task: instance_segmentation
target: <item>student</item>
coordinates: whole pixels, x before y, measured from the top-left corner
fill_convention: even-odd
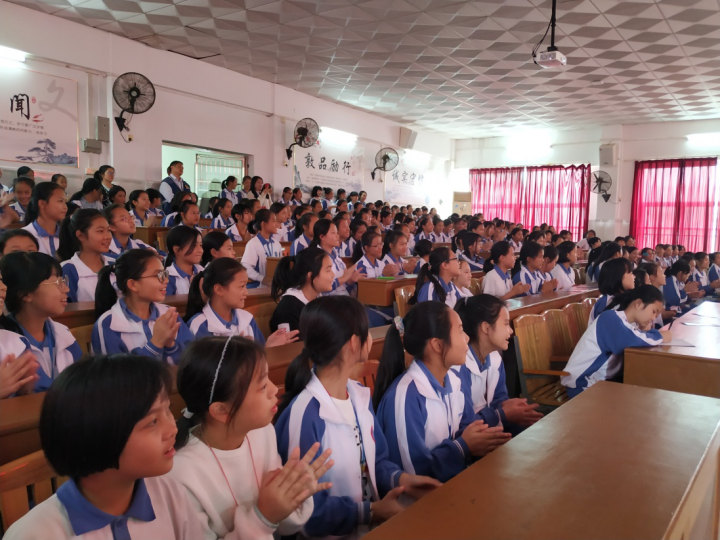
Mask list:
[[[421,240],[430,240],[431,242],[435,242],[433,233],[434,227],[431,217],[424,217],[418,221],[418,228],[420,231],[415,237],[416,243]]]
[[[147,249],[155,252],[155,249],[140,240],[133,239],[132,236],[136,231],[135,221],[127,210],[119,205],[111,205],[105,209],[103,213],[109,225],[109,229],[112,234],[112,239],[108,251],[104,253],[104,256],[114,259],[127,250],[136,249]]]
[[[316,215],[311,213],[305,213],[297,221],[294,234],[295,239],[291,246],[290,253],[291,257],[296,255],[311,244],[314,235],[313,228],[318,219]]]
[[[69,289],[68,296],[68,302],[79,302],[94,301],[99,271],[114,260],[103,255],[109,251],[112,240],[112,235],[107,220],[102,212],[92,209],[79,209],[63,221],[60,233],[60,246],[57,253],[62,262],[62,274],[67,280]]]
[[[570,291],[575,285],[575,274],[573,266],[577,261],[577,249],[575,244],[570,241],[564,241],[557,247],[558,255],[558,261],[552,272],[553,277],[557,279],[558,285],[556,290],[561,291]]]
[[[246,269],[236,259],[222,258],[209,264],[205,270],[197,274],[193,279],[188,299],[188,304],[185,318],[191,331],[197,339],[210,336],[244,336],[264,346],[273,347],[297,341],[297,333],[279,330],[268,337],[267,343],[252,314],[243,310],[248,292],[247,286],[248,280]]]
[[[64,191],[59,185],[49,182],[42,182],[36,185],[25,216],[26,225],[24,229],[34,236],[38,243],[41,252],[54,257],[59,246],[59,237],[60,223],[64,219],[67,212]]]
[[[635,282],[632,266],[627,259],[622,258],[618,258],[607,261],[600,273],[598,284],[601,295],[595,304],[589,316],[588,324],[592,323],[600,314],[607,309],[615,297],[634,288]]]
[[[51,178],[51,182],[57,184],[65,191],[67,190],[68,184],[67,179],[64,175],[60,174],[54,174]]]
[[[261,209],[256,213],[253,229],[257,234],[247,244],[242,259],[242,264],[247,270],[249,276],[252,282],[248,284],[248,288],[256,288],[260,286],[265,279],[267,257],[282,257],[283,251],[281,244],[275,241],[274,236],[277,231],[277,224],[276,215],[268,209]]]
[[[498,425],[515,434],[541,419],[543,415],[537,412],[538,404],[528,404],[526,399],[515,398],[510,400],[506,385],[506,376],[501,353],[507,350],[513,332],[510,322],[510,317],[505,302],[491,295],[482,294],[474,297],[462,299],[456,306],[456,310],[461,320],[463,328],[469,339],[468,350],[464,364],[450,368],[460,376],[462,392],[470,399],[474,411],[484,422],[487,426],[493,427]]]
[[[151,214],[149,210],[150,206],[150,200],[146,191],[140,190],[135,190],[131,192],[126,205],[126,209],[130,212],[134,220],[136,226],[144,226],[149,218],[155,214]]]
[[[211,530],[198,518],[184,489],[166,475],[173,466],[175,435],[177,431],[171,411],[168,397],[172,384],[165,366],[133,355],[118,355],[75,364],[63,372],[44,398],[39,428],[43,452],[53,470],[69,479],[51,497],[36,506],[10,527],[5,536],[7,540],[38,538],[175,538],[179,540],[195,540],[199,538],[215,538]],[[256,531],[249,527],[241,533],[248,539]]]
[[[178,219],[177,215],[182,204],[186,201],[191,201],[191,194],[188,192],[178,192],[173,198],[170,204],[166,206],[170,212],[167,211],[161,225],[164,227],[173,227]]]
[[[582,250],[590,250],[590,245],[589,241],[596,236],[595,230],[588,230],[580,241],[577,245],[578,248]]]
[[[516,228],[511,231],[510,236],[510,243],[514,250],[514,251],[519,252],[523,245],[523,233],[522,229]]]
[[[720,288],[720,279],[710,282],[707,271],[708,271],[710,264],[710,260],[708,254],[704,252],[696,252],[694,256],[696,263],[696,267],[691,272],[689,279],[689,281],[699,283],[699,289],[705,291],[706,295],[714,294],[716,289]]]
[[[667,262],[664,255],[664,244],[657,244],[655,247],[655,262],[660,265],[663,269],[667,268]]]
[[[558,282],[552,275],[552,271],[557,263],[559,257],[556,247],[551,246],[544,247],[543,261],[539,270],[543,286],[544,285],[549,282],[548,289],[550,291],[555,291],[557,287]]]
[[[531,286],[527,284],[520,282],[513,285],[511,275],[511,271],[515,264],[514,251],[508,242],[504,241],[500,241],[492,246],[490,253],[490,260],[486,261],[484,267],[486,272],[482,284],[482,292],[485,294],[490,294],[504,300],[525,294],[530,290]]]
[[[614,299],[612,304],[591,323],[575,348],[564,370],[570,374],[561,378],[561,382],[567,389],[568,397],[572,398],[602,379],[622,382],[624,350],[629,347],[648,347],[671,341],[671,334],[667,331],[658,331],[653,329],[653,320],[662,312],[663,300],[662,294],[657,288],[650,286],[642,286],[630,290]]]
[[[471,268],[466,260],[459,261],[460,269],[460,274],[452,280],[454,285],[457,287],[461,298],[472,297],[473,295],[469,288],[472,282],[472,275]]]
[[[36,382],[39,378],[38,372],[39,364],[29,347],[27,339],[13,331],[2,329],[0,324],[0,400],[20,395],[27,395],[32,393]]]
[[[100,271],[95,301],[95,314],[98,319],[93,328],[91,342],[95,354],[133,353],[176,364],[179,362],[182,351],[193,338],[192,334],[179,316],[176,308],[161,304],[166,295],[168,272],[155,252],[148,250],[133,249],[120,255],[114,265],[107,266]],[[119,299],[109,275],[114,272],[117,282],[117,289],[123,294]]]
[[[464,233],[455,245],[462,244],[462,250],[459,254],[458,259],[466,261],[470,266],[472,272],[482,271],[484,266],[484,259],[480,257],[481,249],[481,236],[472,232],[462,231],[460,232]]]
[[[168,234],[166,238],[168,253],[165,264],[168,270],[169,280],[166,295],[187,294],[190,288],[190,283],[194,275],[204,269],[200,264],[203,255],[202,236],[194,229],[181,225],[173,228]]]
[[[294,207],[300,206],[304,205],[302,199],[303,193],[301,188],[298,187],[292,190],[292,198],[289,203],[290,205]]]
[[[251,196],[260,202],[261,208],[270,209],[272,202],[272,188],[270,184],[265,184],[260,176],[255,176],[252,180],[252,186]]]
[[[212,220],[214,218],[213,213],[213,209],[218,201],[220,199],[217,197],[211,197],[208,201],[208,212],[207,212],[202,216],[203,218]]]
[[[404,492],[416,499],[440,484],[430,479],[405,473],[388,459],[387,443],[374,413],[369,390],[349,378],[356,367],[367,360],[372,343],[364,308],[358,301],[348,297],[323,297],[310,302],[303,313],[300,324],[305,346],[301,354],[293,360],[286,374],[284,395],[278,411],[275,426],[280,454],[287,460],[291,450],[299,446],[301,455],[321,442],[320,450],[332,448],[334,467],[319,480],[332,483],[331,488],[314,494],[314,510],[302,533],[307,537],[361,535],[370,526],[383,522],[401,511],[402,507],[398,501],[399,495]]]
[[[108,205],[117,204],[125,207],[126,201],[126,190],[120,186],[114,185],[110,190],[108,196]]]
[[[336,206],[333,199],[334,199],[333,195],[334,195],[332,188],[324,188],[323,193],[324,191],[324,197],[321,201],[322,206],[323,210],[332,211]]]
[[[412,273],[416,275],[420,272],[421,268],[427,264],[429,260],[430,254],[432,251],[432,243],[428,240],[423,240],[418,242],[415,246],[413,253],[419,260],[418,260]]]
[[[686,283],[690,275],[691,271],[689,264],[685,260],[680,260],[665,270],[666,279],[666,283],[663,289],[666,309],[681,312],[686,311],[688,306],[688,294],[697,291],[699,284],[696,282],[690,283]]]
[[[333,222],[338,230],[339,246],[336,250],[337,254],[342,257],[352,257],[352,252],[349,251],[348,244],[350,237],[350,227],[347,213],[343,212],[339,212],[333,219]]]
[[[220,258],[227,258],[236,259],[237,256],[231,239],[224,233],[220,231],[210,231],[204,236],[202,241],[203,253],[200,265],[205,267],[211,262]]]
[[[623,256],[632,264],[633,270],[637,267],[637,263],[639,255],[639,252],[637,248],[633,246],[627,246],[623,248]]]
[[[350,237],[347,242],[347,251],[352,255],[358,242],[361,242],[362,237],[367,231],[367,227],[366,223],[361,220],[355,219],[350,223]]]
[[[426,475],[444,483],[464,470],[472,461],[473,457],[483,456],[508,440],[511,435],[503,433],[501,427],[489,427],[475,415],[470,399],[463,393],[459,376],[451,367],[464,365],[466,359],[468,338],[463,331],[461,320],[457,313],[444,304],[430,301],[419,304],[410,310],[404,320],[404,334],[393,324],[388,331],[373,393],[373,404],[377,407],[379,424],[388,443],[390,460],[407,473]],[[406,370],[405,352],[414,358]]]
[[[395,230],[391,230],[386,233],[383,245],[382,254],[383,256],[381,261],[384,265],[384,269],[388,268],[397,267],[398,271],[396,275],[404,275],[413,273],[416,263],[416,259],[402,259],[408,255],[408,241],[407,236],[400,232]]]
[[[355,251],[353,257],[357,270],[363,274],[366,278],[375,278],[383,276],[393,276],[399,274],[400,268],[397,264],[386,265],[382,259],[383,251],[383,241],[381,235],[373,232],[367,232],[363,236],[360,244],[356,245]]]
[[[20,223],[24,223],[28,206],[30,202],[35,184],[34,180],[26,177],[15,178],[13,182],[13,191],[16,201],[9,206],[18,214]]]
[[[212,211],[213,219],[211,227],[213,229],[218,229],[225,230],[232,226],[235,223],[231,215],[233,205],[230,199],[224,198],[220,198],[215,204]]]
[[[301,462],[296,449],[284,469],[277,448],[276,436],[271,421],[275,411],[277,388],[268,378],[268,368],[264,352],[258,345],[238,337],[205,339],[190,346],[184,355],[178,373],[178,390],[187,407],[177,423],[178,433],[175,447],[178,452],[170,476],[187,489],[200,520],[208,523],[216,538],[224,538],[233,531],[255,529],[258,533],[245,537],[273,539],[273,533],[288,535],[296,533],[311,516],[313,508],[311,495],[330,486],[316,482],[332,465],[329,449],[311,464],[319,445],[312,447]],[[281,468],[280,474],[287,477],[286,482],[270,481]]]
[[[242,178],[242,189],[238,193],[241,199],[248,199],[252,198],[251,186],[252,176],[247,175]]]
[[[648,272],[643,268],[637,268],[633,270],[634,282],[634,286],[637,287],[644,285],[652,285]]]
[[[667,281],[664,271],[660,267],[659,265],[653,262],[649,262],[640,267],[647,272],[650,284],[658,289],[662,294]],[[654,322],[656,328],[662,327],[665,321],[669,321],[675,317],[677,313],[675,310],[669,310],[665,308],[658,316]]]
[[[311,190],[311,197],[310,202],[316,201],[320,202],[323,198],[323,188],[320,186],[315,185]]]
[[[274,301],[278,303],[270,320],[270,328],[273,333],[284,323],[290,331],[299,330],[300,326],[300,317],[306,305],[323,293],[330,293],[335,279],[332,260],[326,252],[316,247],[309,247],[294,256],[284,257],[280,260],[271,284],[271,295]],[[299,339],[304,339],[300,334]]]
[[[544,283],[543,276],[541,270],[544,260],[544,247],[534,242],[527,242],[523,246],[512,270],[513,274],[512,284],[516,284],[521,283],[530,285],[530,289],[520,296],[537,295],[546,292],[552,291],[554,287],[552,283]]]
[[[21,252],[36,252],[40,249],[38,243],[35,237],[25,229],[13,229],[7,231],[0,236],[0,258],[8,253]]]
[[[6,255],[0,261],[0,274],[7,289],[5,300],[5,305],[8,315],[2,317],[2,327],[12,330],[24,338],[39,364],[38,376],[32,387],[35,392],[45,391],[60,372],[82,357],[82,352],[75,339],[67,327],[52,320],[63,314],[67,305],[67,280],[63,277],[61,267],[55,259],[43,253],[27,253],[19,252]]]
[[[708,278],[710,282],[714,282],[720,280],[720,252],[714,252],[709,255],[709,259],[710,265],[708,272]]]
[[[273,237],[274,241],[278,243],[287,241],[288,230],[285,224],[289,218],[290,212],[287,206],[281,203],[273,203],[269,209],[276,215],[277,226],[277,230]]]
[[[224,180],[222,182],[221,187],[221,191],[218,195],[219,199],[225,199],[229,200],[232,206],[236,205],[240,200],[240,198],[236,192],[238,183],[238,179],[233,176],[229,176]]]
[[[228,228],[225,232],[230,239],[234,242],[244,241],[246,242],[250,240],[253,236],[249,228],[250,223],[253,221],[253,211],[251,205],[244,203],[240,203],[233,206],[231,210],[231,217],[235,224]]]
[[[461,274],[458,260],[448,247],[441,247],[432,250],[427,264],[421,267],[417,277],[414,294],[408,301],[409,305],[430,301],[436,301],[447,304],[452,309],[460,297],[460,293],[452,280]]]
[[[600,271],[605,262],[613,259],[622,257],[622,246],[615,242],[608,242],[603,248],[598,258],[594,262],[592,271],[593,277],[593,282],[598,282]]]
[[[150,203],[149,209],[148,210],[150,214],[161,218],[165,216],[165,214],[162,209],[162,197],[161,193],[157,189],[150,188],[146,190]]]
[[[320,219],[315,224],[313,228],[313,239],[310,247],[318,247],[327,253],[330,257],[332,262],[335,279],[333,283],[332,290],[328,295],[348,295],[351,288],[363,274],[359,270],[355,264],[349,268],[338,254],[337,249],[340,243],[339,236],[336,225],[329,220],[325,219]]]
[[[167,168],[167,172],[168,176],[161,182],[159,190],[163,197],[164,201],[164,210],[166,214],[171,213],[170,205],[177,194],[182,192],[191,193],[190,185],[181,178],[184,171],[184,167],[182,162],[173,160]]]
[[[102,198],[102,186],[100,182],[93,178],[87,178],[84,182],[81,190],[73,195],[69,201],[84,209],[95,209],[100,211],[103,209]]]
[[[189,200],[185,200],[181,205],[175,218],[173,226],[174,227],[184,226],[193,229],[199,233],[203,230],[199,227],[200,215],[200,210],[198,204]]]
[[[112,188],[115,177],[115,169],[109,165],[103,165],[93,174],[93,178],[100,182],[102,193],[102,202],[103,206],[107,206],[111,204],[109,198],[109,193]],[[63,189],[67,190],[67,182]]]

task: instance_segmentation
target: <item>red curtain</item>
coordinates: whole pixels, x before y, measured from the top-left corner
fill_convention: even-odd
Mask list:
[[[520,198],[522,187],[523,167],[512,167],[514,168],[470,169],[470,180],[472,195],[472,214],[482,212],[487,220],[500,217],[504,220],[516,223],[520,221],[521,211]]]
[[[555,226],[557,231],[570,230],[574,239],[579,240],[588,226],[591,165],[573,166],[568,167],[556,166],[528,167],[523,197],[521,204],[523,211],[522,223],[527,227],[544,223]]]
[[[715,179],[717,158],[695,158],[636,162],[634,182],[630,232],[636,239],[638,247],[654,247],[657,243],[678,244],[684,245],[688,251],[707,251],[712,231],[716,226],[711,220],[716,197]]]

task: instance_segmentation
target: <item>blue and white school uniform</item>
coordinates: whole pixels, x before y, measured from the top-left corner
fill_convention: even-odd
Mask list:
[[[699,282],[699,290],[705,291],[706,295],[711,295],[716,291],[710,285],[710,281],[707,274],[704,272],[702,272],[695,267],[692,271],[690,277],[689,275],[688,281],[695,282]]]
[[[40,226],[37,221],[37,220],[22,228],[31,233],[37,241],[39,246],[39,252],[55,257],[57,249],[59,248],[59,238],[60,224],[58,223],[54,234],[49,234]]]
[[[9,206],[14,210],[16,211],[20,218],[20,222],[24,222],[27,209],[27,207],[23,207],[18,201],[14,203]]]
[[[567,268],[562,264],[556,264],[552,271],[553,277],[558,280],[558,284],[557,291],[570,291],[575,285],[575,275],[573,267]]]
[[[225,187],[219,194],[219,198],[225,198],[231,201],[233,206],[239,203],[240,198],[236,192],[232,191]]]
[[[345,251],[350,253],[351,254],[347,256],[352,256],[352,254],[358,241],[351,237],[346,241],[347,250]]]
[[[518,242],[516,242],[513,240],[508,241],[513,248],[515,252],[519,252],[522,249],[523,243],[522,241]]]
[[[98,274],[91,269],[80,259],[79,252],[76,252],[72,258],[61,263],[62,271],[63,276],[67,276],[69,282],[68,303],[94,301],[98,278]],[[114,259],[103,255],[104,266],[113,263]]]
[[[226,321],[216,313],[208,302],[201,312],[192,317],[188,324],[191,332],[195,335],[196,339],[211,336],[221,336],[225,337],[234,336],[240,336],[252,339],[260,345],[265,345],[265,339],[256,322],[252,314],[241,309],[236,309],[232,311],[232,321]]]
[[[159,217],[163,217],[166,215],[165,214],[161,208],[149,208],[148,213],[151,215]]]
[[[423,231],[421,231],[421,232],[415,235],[415,241],[416,243],[423,239],[425,240],[429,240],[434,243],[433,237],[434,239],[434,237],[433,233],[427,234]]]
[[[339,279],[344,275],[347,270],[346,264],[336,250],[333,250],[329,255],[331,259],[333,271],[335,278],[332,285],[332,290],[327,293],[322,293],[325,295],[337,295],[346,296],[350,295],[347,284],[340,284]]]
[[[438,275],[436,278],[446,294],[445,304],[451,308],[454,308],[456,303],[462,296],[455,284],[451,280],[448,284]],[[434,301],[441,301],[434,283],[428,280],[422,286],[417,296],[417,302]]]
[[[499,298],[504,296],[510,292],[513,287],[512,280],[510,272],[507,273],[503,272],[497,265],[484,276],[482,284],[482,290],[483,294],[489,294]]]
[[[338,248],[335,248],[337,253],[342,257],[352,257],[352,250],[349,245],[349,239],[348,241],[342,242]]]
[[[637,325],[629,323],[624,311],[604,311],[590,325],[575,348],[564,370],[570,374],[561,378],[561,382],[567,389],[568,396],[572,398],[599,381],[619,379],[623,370],[624,350],[630,347],[647,347],[662,344],[662,336],[656,329],[645,332],[639,330]]]
[[[365,254],[357,263],[356,268],[364,274],[368,278],[377,278],[383,276],[383,271],[385,264],[382,260],[376,259],[374,264],[370,263]]]
[[[389,251],[383,258],[380,262],[383,264],[383,269],[386,265],[393,264],[398,266],[399,270],[398,276],[406,275],[407,273],[403,267],[404,261],[401,257],[400,260],[395,259]]]
[[[89,202],[85,198],[81,198],[76,200],[70,201],[72,203],[78,206],[83,209],[95,209],[101,211],[104,209],[102,201]]]
[[[156,251],[154,248],[140,240],[129,238],[126,246],[122,247],[116,237],[113,236],[108,252],[104,254],[104,257],[112,259],[114,262],[123,252],[133,249],[148,249]]]
[[[477,418],[473,410],[471,402],[462,391],[460,379],[455,371],[449,369],[441,386],[421,360],[415,359],[406,372],[396,379],[382,398],[378,411],[378,419],[388,443],[390,459],[409,474],[426,475],[443,482],[448,481],[466,468],[472,457],[467,445],[461,437],[463,430]]]
[[[173,213],[168,213],[163,219],[161,223],[161,226],[166,227],[173,227],[175,224],[175,220],[178,213],[176,212],[171,212]]]
[[[218,217],[213,218],[212,225],[211,225],[213,229],[220,229],[225,230],[235,224],[235,222],[232,217],[224,218],[220,215],[216,216]]]
[[[293,207],[300,206],[303,204],[302,201],[300,201],[296,199],[293,197],[288,204]]]
[[[277,232],[272,235],[273,240],[278,243],[287,241],[288,230],[285,225],[286,224],[282,224],[277,227]]]
[[[684,289],[684,284],[680,283],[675,276],[667,276],[666,283],[663,288],[663,295],[665,299],[665,309],[668,310],[682,311],[687,307],[688,301],[688,296]]]
[[[11,354],[17,358],[31,347],[25,337],[7,330],[0,329],[0,360]]]
[[[228,236],[233,242],[244,241],[244,236],[241,235],[238,230],[237,225],[238,224],[234,224],[225,231]]]
[[[709,282],[712,282],[717,280],[720,279],[720,266],[717,266],[719,265],[713,263],[710,267],[708,272],[708,276]]]
[[[249,277],[254,283],[249,283],[248,288],[255,288],[259,287],[265,278],[267,259],[269,257],[282,257],[282,253],[283,249],[281,244],[275,241],[272,237],[267,241],[262,235],[258,234],[249,241],[248,241],[244,252],[241,261],[243,265],[246,269]]]
[[[134,220],[136,226],[143,226],[143,225],[150,215],[150,212],[148,211],[145,212],[144,216],[139,215],[135,209],[131,210],[131,214]]]
[[[481,363],[475,350],[469,346],[465,364],[451,367],[457,374],[461,381],[461,388],[466,397],[470,399],[474,411],[488,426],[493,427],[503,424],[506,420],[502,405],[509,397],[506,386],[506,377],[501,354],[497,351],[492,352]]]
[[[212,211],[209,211],[202,216],[205,219],[213,219]]]
[[[202,265],[197,264],[193,265],[192,275],[188,274],[178,267],[174,261],[168,268],[169,275],[168,278],[169,280],[166,292],[167,295],[179,295],[188,294],[190,289],[190,283],[195,275],[204,269]]]
[[[254,195],[252,195],[252,191],[245,191],[244,189],[240,189],[237,193],[240,199],[255,199]]]
[[[79,360],[83,355],[81,348],[70,331],[67,327],[50,319],[46,320],[44,326],[44,337],[42,341],[37,341],[11,314],[10,318],[18,324],[24,338],[27,342],[39,365],[37,373],[39,377],[34,386],[34,392],[43,392],[47,390],[58,375],[71,364]]]
[[[541,282],[540,286],[542,287],[543,284],[554,279],[554,278],[551,273],[538,271],[541,278]]]
[[[594,321],[600,314],[604,312],[609,304],[612,303],[613,295],[601,295],[593,307],[589,316],[588,325]]]
[[[301,236],[294,240],[291,246],[290,253],[291,256],[295,256],[301,251],[310,246],[311,240],[303,233]]]
[[[518,296],[527,296],[541,294],[542,278],[541,274],[538,270],[531,273],[525,265],[521,265],[520,271],[513,276],[512,281],[513,285],[519,283],[530,285],[530,291]]]
[[[484,259],[478,256],[472,257],[468,257],[465,253],[461,252],[460,253],[457,258],[461,261],[466,261],[469,265],[472,272],[478,271],[482,271],[484,266]]]
[[[314,373],[305,388],[290,404],[275,424],[278,441],[278,450],[285,462],[293,449],[299,447],[301,455],[307,452],[314,443],[319,442],[321,446],[318,453],[332,447],[334,465],[319,481],[333,483],[329,490],[320,491],[314,495],[314,511],[303,530],[306,537],[344,536],[366,532],[370,517],[370,503],[381,499],[389,491],[398,486],[400,476],[403,471],[389,459],[387,443],[380,425],[373,412],[370,390],[350,379],[347,383],[348,400],[337,400],[331,397]]]
[[[591,284],[596,282],[595,275],[595,267],[594,263],[591,263],[587,266],[586,271],[586,284]],[[641,265],[643,261],[641,259],[640,263]]]
[[[328,210],[330,206],[335,206],[336,202],[332,200],[324,199],[321,200],[321,205],[323,209],[324,210]]]
[[[428,263],[424,259],[420,258],[416,264],[415,268],[414,268],[413,272],[416,276],[420,271],[423,266]]]
[[[95,354],[108,354],[131,353],[149,357],[175,364],[179,364],[181,353],[194,337],[183,320],[178,317],[180,325],[173,347],[158,348],[151,342],[155,320],[169,309],[168,305],[154,303],[150,304],[150,317],[143,320],[128,309],[125,302],[122,298],[117,301],[112,308],[102,315],[94,325],[91,339],[92,349]]]
[[[459,295],[460,293],[460,298],[469,298],[475,295],[467,288],[465,287],[458,287]]]

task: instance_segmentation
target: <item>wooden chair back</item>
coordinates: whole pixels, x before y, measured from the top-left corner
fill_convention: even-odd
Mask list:
[[[266,302],[245,308],[245,310],[252,314],[261,332],[266,339],[271,334],[270,327],[270,320],[277,306],[276,302]]]
[[[473,295],[477,295],[482,293],[482,284],[484,277],[479,277],[481,278],[472,278],[471,283],[469,288]]]
[[[374,387],[379,366],[379,360],[369,360],[367,361],[356,365],[351,373],[350,378],[359,382],[371,390],[371,395],[374,391]]]
[[[70,328],[71,333],[77,342],[83,353],[84,354],[91,354],[91,340],[92,332],[94,325],[86,325],[84,326]]]
[[[585,313],[585,317],[586,321],[588,321],[591,313],[597,300],[597,298],[587,298],[582,301],[582,303]]]
[[[570,334],[566,315],[562,310],[556,309],[546,310],[542,315],[545,320],[547,330],[549,335],[552,351],[554,356],[569,357],[574,349],[575,345]]]
[[[582,285],[586,283],[586,267],[582,267],[578,269],[576,283],[578,285]]]
[[[0,511],[4,530],[7,531],[10,526],[29,512],[30,508],[44,501],[52,496],[60,485],[65,482],[68,478],[58,476],[52,469],[46,459],[42,450],[33,453],[6,464],[0,467]]]
[[[158,250],[168,253],[167,246],[167,239],[168,229],[163,231],[157,231],[157,237],[156,241]]]
[[[566,322],[572,343],[573,343],[573,350],[587,329],[588,316],[582,303],[570,303],[562,309],[565,315]]]
[[[397,310],[399,316],[404,318],[408,310],[408,302],[414,293],[415,289],[415,285],[404,285],[406,286],[399,287],[394,290],[395,298],[397,305]]]

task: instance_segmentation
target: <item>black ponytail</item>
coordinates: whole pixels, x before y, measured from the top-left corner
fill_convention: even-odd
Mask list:
[[[61,191],[64,198],[64,190],[58,184],[51,182],[42,182],[37,184],[33,190],[31,199],[28,205],[25,217],[25,224],[28,225],[35,221],[39,216],[39,202],[42,201],[48,202],[56,191]]]
[[[385,257],[391,250],[391,246],[397,243],[400,238],[406,236],[400,231],[393,230],[386,232],[383,247],[382,253],[382,257]]]
[[[417,241],[414,248],[414,255],[422,258],[423,257],[429,255],[432,251],[432,242],[425,239]]]
[[[62,221],[59,236],[59,246],[57,250],[57,254],[61,261],[66,261],[72,258],[76,252],[81,251],[81,244],[76,235],[77,231],[86,234],[94,221],[99,218],[105,219],[104,215],[101,211],[94,209],[80,209],[75,211],[72,215],[68,216]]]
[[[320,248],[321,236],[326,236],[329,232],[331,228],[334,224],[330,219],[323,218],[316,221],[313,227],[313,238],[309,246],[314,247]]]
[[[382,398],[395,380],[405,372],[405,352],[417,359],[422,359],[428,342],[432,339],[440,339],[444,344],[444,350],[450,347],[451,324],[450,319],[450,308],[442,302],[428,301],[414,306],[407,314],[403,321],[404,327],[404,334],[401,339],[400,333],[394,324],[390,326],[386,335],[373,393],[373,404],[376,410],[379,406]]]
[[[617,308],[618,311],[624,311],[633,302],[637,300],[641,300],[644,307],[656,302],[664,303],[664,298],[662,292],[657,287],[650,285],[642,285],[621,293],[614,297],[612,302],[606,307],[605,311],[609,311]]]
[[[352,257],[352,261],[354,265],[356,263],[364,256],[365,252],[364,248],[367,246],[370,246],[376,237],[381,237],[381,235],[373,230],[369,230],[361,236],[361,242],[356,242],[353,252]]]
[[[237,178],[233,176],[229,176],[224,180],[223,180],[221,184],[221,188],[222,190],[226,189],[229,183],[234,181],[237,182]]]
[[[187,324],[194,316],[202,311],[205,305],[205,301],[203,299],[201,291],[200,284],[203,280],[205,272],[204,270],[197,273],[191,280],[189,289],[186,309],[186,313],[183,319]]]
[[[287,256],[281,258],[276,268],[271,285],[271,296],[274,301],[278,302],[281,296],[290,288],[300,289],[306,285],[308,278],[308,274],[311,274],[310,280],[313,280],[320,274],[325,258],[330,256],[325,251],[319,248],[311,246],[304,249],[294,256]]]
[[[522,265],[526,265],[529,258],[534,258],[544,251],[544,247],[535,242],[524,242],[519,255],[512,270],[512,275],[513,277],[520,272]]]
[[[298,220],[297,218],[296,225],[294,231],[294,238],[297,239],[301,237],[305,233],[305,229],[307,228],[314,217],[316,218],[315,214],[307,213],[302,215]]]
[[[212,251],[221,249],[226,242],[230,240],[228,235],[220,231],[215,230],[209,232],[204,236],[202,241],[203,251],[202,259],[200,265],[205,266],[213,261]]]
[[[213,218],[217,218],[220,213],[220,211],[227,203],[231,203],[230,199],[224,197],[218,199],[211,210]],[[231,211],[232,213],[232,208]]]
[[[471,232],[467,232],[460,240],[463,246],[463,252],[468,258],[472,259],[473,255],[471,255],[469,248],[473,245],[480,241],[481,237],[479,234]]]
[[[490,251],[490,256],[489,260],[485,261],[483,267],[485,274],[487,274],[499,263],[499,258],[508,254],[512,247],[507,241],[499,241],[493,245]]]
[[[262,208],[255,213],[255,220],[251,223],[254,234],[260,234],[261,230],[262,224],[268,222],[273,214],[269,209]]]
[[[187,322],[196,314],[201,312],[205,305],[201,291],[200,283],[202,282],[202,292],[209,302],[214,294],[214,288],[216,284],[225,287],[229,285],[238,273],[246,271],[244,267],[238,260],[226,257],[222,257],[211,262],[205,269],[194,276],[191,282],[188,298],[188,303],[184,320]]]
[[[502,308],[506,307],[506,303],[496,296],[485,294],[480,294],[472,297],[460,299],[456,305],[455,310],[460,317],[462,322],[464,331],[470,339],[470,343],[477,344],[479,341],[479,331],[481,323],[488,323],[491,327],[496,323],[500,315]]]
[[[432,281],[440,302],[445,302],[447,294],[439,281],[439,276],[442,264],[449,262],[451,255],[450,249],[446,247],[440,247],[431,251],[428,263],[422,266],[418,275],[413,295],[408,302],[411,306],[417,303],[419,293],[426,280]]]
[[[131,280],[137,280],[142,277],[150,260],[160,258],[154,250],[140,249],[131,249],[121,254],[115,262],[102,268],[98,275],[98,280],[95,293],[95,315],[97,319],[104,313],[111,309],[118,299],[118,295],[111,282],[111,274],[115,274],[117,288],[124,296],[128,295],[127,281]]]
[[[690,275],[690,267],[688,262],[684,259],[680,259],[671,266],[665,270],[665,275],[669,277],[671,276],[676,277],[678,273],[682,272]]]
[[[279,405],[276,420],[296,396],[302,392],[312,378],[311,361],[317,370],[321,370],[336,363],[343,348],[353,336],[358,336],[361,345],[365,344],[369,335],[368,318],[365,308],[354,298],[347,296],[329,296],[318,298],[307,304],[301,314],[299,325],[300,335],[304,336],[304,347],[300,355],[293,359],[286,373],[285,384],[285,392]]]

